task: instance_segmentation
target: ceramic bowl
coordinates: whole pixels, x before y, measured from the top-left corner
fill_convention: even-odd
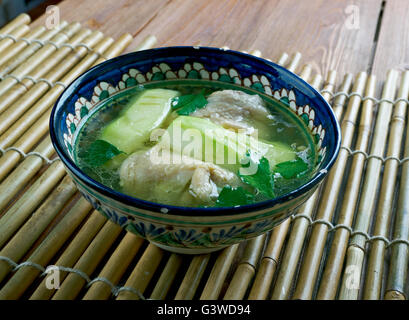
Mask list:
[[[53,144],[67,171],[83,195],[100,213],[129,231],[144,238],[162,248],[173,252],[198,254],[214,251],[264,233],[268,231],[288,217],[309,198],[329,171],[338,154],[340,143],[340,132],[339,125],[330,106],[317,91],[296,75],[282,67],[269,61],[236,51],[205,47],[165,47],[131,53],[109,60],[87,71],[70,84],[57,101],[52,111],[50,122],[50,133]],[[73,150],[80,128],[103,102],[132,87],[158,81],[183,81],[187,79],[198,81],[212,81],[232,86],[237,86],[259,93],[267,98],[282,101],[286,111],[300,118],[305,124],[305,128],[313,138],[318,156],[316,172],[310,180],[294,191],[274,199],[250,205],[224,208],[193,208],[164,205],[134,198],[108,188],[89,177],[77,167],[73,159]]]

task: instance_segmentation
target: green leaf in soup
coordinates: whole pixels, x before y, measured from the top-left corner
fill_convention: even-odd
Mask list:
[[[251,204],[254,200],[254,196],[249,192],[241,187],[235,188],[230,187],[232,186],[225,186],[221,191],[216,202],[216,207],[229,207],[243,205]]]
[[[199,109],[203,108],[207,103],[207,101],[203,94],[188,94],[190,95],[185,95],[176,97],[172,99],[172,101],[171,106],[173,110],[177,110],[176,112],[180,115],[188,115]]]
[[[96,167],[100,166],[104,164],[108,161],[120,154],[123,154],[124,152],[119,150],[113,145],[106,141],[102,140],[95,140],[89,147],[86,151],[79,155],[83,160],[88,165],[92,167]]]
[[[246,168],[257,165],[257,170],[254,174],[244,174],[239,171],[238,174],[242,181],[256,189],[261,194],[269,198],[275,198],[274,187],[274,178],[272,173],[270,169],[270,165],[268,160],[264,156],[260,159],[258,164],[256,164],[252,158],[247,153],[250,163],[242,166]]]
[[[298,157],[296,160],[288,161],[279,163],[275,166],[274,171],[274,172],[278,173],[283,177],[286,179],[290,179],[294,178],[299,177],[299,175],[307,171],[308,169],[308,164],[302,159]]]

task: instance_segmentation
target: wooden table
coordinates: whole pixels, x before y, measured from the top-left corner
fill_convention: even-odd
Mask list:
[[[126,51],[132,51],[143,38],[150,34],[155,35],[158,39],[157,46],[201,44],[208,46],[225,46],[239,50],[260,50],[265,57],[277,59],[282,52],[292,54],[298,51],[302,53],[304,63],[311,63],[317,73],[324,75],[331,69],[335,69],[341,74],[365,71],[378,75],[378,80],[383,81],[387,70],[391,68],[408,69],[409,53],[408,28],[409,0],[369,0],[337,1],[313,0],[306,1],[294,0],[159,0],[97,0],[93,1],[65,0],[59,4],[61,19],[69,21],[80,21],[85,26],[102,31],[106,34],[116,37],[125,32],[131,33],[136,38]],[[39,25],[44,23],[47,16],[43,15],[34,24]]]

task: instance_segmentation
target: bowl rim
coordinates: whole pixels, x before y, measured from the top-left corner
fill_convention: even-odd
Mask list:
[[[253,212],[259,212],[294,199],[306,193],[320,183],[327,174],[335,162],[339,153],[341,142],[341,131],[339,123],[332,108],[319,92],[304,80],[294,73],[283,67],[271,61],[238,51],[222,48],[202,46],[167,46],[133,52],[107,60],[87,70],[80,75],[65,88],[56,101],[51,112],[49,124],[51,141],[58,155],[63,163],[72,173],[84,183],[107,197],[131,207],[160,213],[164,213],[164,208],[168,216],[228,216],[240,214],[247,214]],[[335,145],[334,151],[325,167],[321,169],[308,181],[290,192],[275,198],[258,202],[253,204],[229,207],[186,207],[162,204],[149,201],[130,196],[112,189],[96,181],[85,174],[66,153],[65,146],[61,144],[57,136],[55,128],[58,126],[56,115],[58,110],[64,106],[64,102],[62,98],[67,95],[71,95],[78,87],[78,83],[88,75],[109,64],[114,64],[119,61],[125,56],[135,55],[136,56],[152,52],[171,50],[169,49],[182,49],[192,50],[192,49],[224,54],[226,53],[247,59],[257,60],[268,68],[272,68],[279,69],[304,85],[315,95],[326,108],[329,116],[328,120],[332,123]]]

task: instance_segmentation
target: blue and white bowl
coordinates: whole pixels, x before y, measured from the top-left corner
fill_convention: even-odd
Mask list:
[[[317,91],[296,75],[282,67],[266,60],[236,51],[205,47],[165,47],[131,53],[107,61],[87,71],[78,78],[64,91],[53,108],[50,121],[50,133],[53,144],[67,171],[85,198],[100,212],[109,219],[130,231],[167,250],[180,253],[205,253],[214,251],[264,233],[268,231],[288,217],[309,198],[326,175],[337,157],[340,145],[340,130],[339,125],[330,106]],[[243,87],[249,90],[254,90],[265,97],[282,101],[287,110],[303,120],[314,141],[318,158],[316,165],[316,172],[309,181],[290,193],[271,200],[243,206],[223,208],[193,208],[158,204],[132,197],[109,188],[87,176],[74,162],[73,150],[79,130],[93,112],[107,99],[132,87],[158,81],[182,81],[186,79],[200,81],[211,81]]]

